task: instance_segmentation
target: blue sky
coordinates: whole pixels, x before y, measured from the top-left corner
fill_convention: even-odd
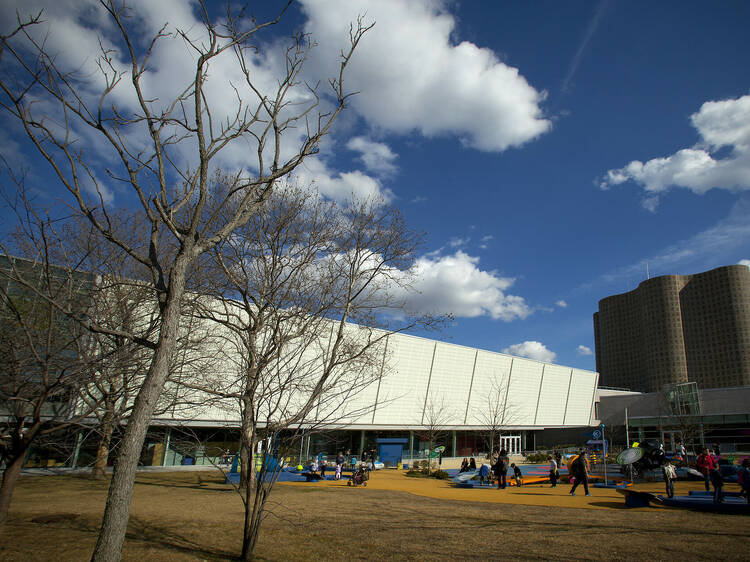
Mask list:
[[[404,212],[411,227],[427,232],[427,242],[417,265],[419,295],[411,298],[416,308],[454,313],[455,322],[435,337],[463,345],[508,352],[594,370],[592,317],[599,299],[635,288],[646,276],[646,261],[651,275],[686,274],[750,260],[750,35],[749,2],[643,2],[610,0],[598,2],[412,2],[307,0],[295,4],[283,24],[262,38],[258,72],[273,72],[273,57],[264,58],[295,28],[311,32],[318,43],[306,70],[311,77],[331,74],[337,50],[344,45],[350,21],[359,13],[377,25],[363,38],[347,78],[350,88],[361,91],[315,160],[308,161],[298,178],[314,182],[327,197],[381,193]],[[85,56],[85,46],[71,41],[77,27],[97,28],[96,9],[68,0],[44,6],[66,29],[54,43],[72,59]],[[161,18],[189,26],[194,14],[188,5],[175,0],[145,7],[144,30]],[[4,154],[23,159],[26,148],[6,128]],[[260,4],[260,17],[270,14],[278,3]],[[6,21],[16,8],[11,1],[0,12]]]

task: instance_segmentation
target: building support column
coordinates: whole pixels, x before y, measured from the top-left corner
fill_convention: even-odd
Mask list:
[[[80,430],[76,434],[76,442],[73,456],[71,464],[71,469],[76,469],[77,467],[80,450],[81,445],[82,441],[82,434]]]
[[[167,427],[165,438],[165,445],[162,463],[162,466],[167,466],[167,460],[170,449],[171,433],[171,428]]]
[[[521,447],[522,451],[526,451],[528,450],[527,443],[527,432],[528,431],[525,430],[521,431]]]
[[[410,459],[414,459],[415,455],[414,454],[414,432],[410,430],[409,435],[409,453]]]
[[[456,430],[452,430],[452,457],[456,458],[457,448],[457,434]]]
[[[362,457],[365,449],[365,430],[361,430],[360,442],[360,446],[359,451],[360,449],[360,457]],[[359,459],[362,460],[362,458]]]

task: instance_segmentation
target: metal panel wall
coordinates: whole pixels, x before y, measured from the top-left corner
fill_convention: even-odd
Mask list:
[[[565,415],[564,424],[576,426],[588,425],[591,415],[592,407],[598,376],[596,373],[574,369],[572,371],[570,389],[568,395],[568,401]]]
[[[389,338],[388,349],[388,363],[381,383],[377,408],[373,423],[381,425],[419,425],[421,421],[436,342],[425,339],[402,335],[396,335]]]
[[[539,362],[521,358],[514,358],[513,364],[510,376],[510,383],[508,395],[508,410],[516,425],[533,425],[535,416],[544,364]]]
[[[495,406],[499,404],[501,408],[505,406],[509,378],[513,357],[506,355],[479,350],[476,359],[471,395],[468,410],[466,414],[466,425],[473,425],[480,426],[487,425],[487,420],[490,410],[495,410]]]
[[[444,417],[440,416],[441,423],[445,423],[458,425],[463,424],[471,382],[471,378],[476,350],[440,342],[437,345],[428,394],[427,401],[433,400],[436,405],[445,403]]]
[[[543,378],[536,415],[535,425],[562,425],[564,416],[571,373],[571,368],[546,363]]]

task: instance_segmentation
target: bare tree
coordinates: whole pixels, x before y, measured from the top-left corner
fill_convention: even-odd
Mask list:
[[[432,454],[435,444],[447,434],[450,421],[454,418],[454,413],[446,400],[445,395],[437,395],[430,393],[426,398],[424,409],[420,422],[420,429],[414,432],[419,436],[420,440],[428,443],[427,455],[430,471],[433,467]]]
[[[503,434],[508,425],[514,423],[517,417],[516,413],[512,404],[508,402],[508,379],[496,376],[491,379],[491,388],[486,397],[486,401],[484,407],[479,409],[477,416],[481,424],[485,428],[488,433],[489,452],[492,452],[496,442],[499,442],[498,437]]]
[[[0,107],[21,125],[28,139],[66,193],[71,207],[90,222],[102,241],[117,246],[148,272],[159,309],[158,330],[153,340],[143,341],[135,333],[121,335],[151,349],[154,355],[138,392],[122,439],[93,560],[119,561],[126,530],[137,464],[149,422],[169,372],[169,364],[176,345],[187,279],[199,258],[247,222],[270,195],[277,181],[292,172],[306,157],[317,152],[321,140],[345,106],[349,96],[343,88],[343,74],[360,39],[368,29],[360,23],[351,29],[349,49],[342,53],[338,76],[329,81],[333,96],[330,110],[321,110],[317,87],[300,83],[301,72],[312,42],[300,35],[286,51],[284,70],[269,92],[255,82],[253,62],[258,34],[282,17],[261,23],[229,10],[218,24],[211,20],[206,5],[199,5],[202,28],[169,31],[166,23],[149,41],[141,42],[129,9],[116,0],[101,0],[101,10],[118,36],[111,41],[103,40],[97,63],[102,87],[92,95],[90,76],[65,67],[35,32],[44,14],[21,19],[16,30],[0,38]],[[194,61],[194,71],[171,99],[159,99],[148,91],[149,66],[161,43],[180,40]],[[108,183],[126,188],[138,205],[130,213],[147,223],[147,244],[134,246],[113,230],[107,205]],[[244,167],[222,177],[231,179],[226,203],[233,202],[233,214],[220,213],[221,205],[206,209],[217,163],[229,146],[250,148]],[[231,85],[236,95],[234,107],[213,104],[206,86],[213,63],[232,56],[244,82]],[[282,136],[298,127],[304,131],[295,149],[281,145]],[[96,149],[88,148],[83,139],[96,138]],[[120,54],[128,63],[119,64]]]
[[[47,301],[65,300],[66,304],[82,311],[86,307],[85,289],[90,280],[84,277],[72,277],[50,265],[47,254],[41,262],[1,257],[0,279],[0,412],[8,421],[0,426],[0,455],[6,466],[0,488],[0,524],[6,521],[15,485],[21,469],[32,446],[45,437],[62,432],[79,422],[88,414],[87,409],[76,411],[75,399],[78,388],[88,380],[92,372],[80,361],[76,350],[85,340],[88,334]],[[38,290],[47,295],[46,300],[14,283],[14,277],[20,270],[26,278],[35,278]]]
[[[403,310],[403,292],[409,288],[410,270],[421,238],[408,230],[399,212],[377,201],[354,202],[342,207],[310,190],[287,186],[270,197],[261,211],[215,250],[207,278],[213,288],[220,287],[221,299],[199,297],[195,307],[201,317],[220,326],[226,335],[227,356],[235,376],[229,380],[225,374],[195,386],[240,406],[241,431],[242,489],[246,507],[242,559],[251,559],[260,529],[266,501],[280,470],[284,450],[299,434],[301,428],[311,429],[365,413],[352,411],[355,396],[384,374],[387,336],[395,331],[431,323],[432,318],[413,316]],[[255,458],[261,457],[259,474],[254,475]],[[392,319],[395,310],[401,311],[397,322]]]
[[[710,426],[703,424],[702,405],[697,384],[693,383],[683,383],[681,384],[666,385],[657,396],[658,404],[658,411],[659,429],[676,433],[688,452],[692,452],[693,458],[697,458],[698,452],[702,447],[705,440],[705,434],[711,430]],[[671,443],[671,447],[675,448],[675,443]]]

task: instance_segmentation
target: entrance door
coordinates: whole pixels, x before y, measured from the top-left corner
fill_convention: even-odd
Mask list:
[[[520,435],[513,435],[509,436],[500,436],[500,445],[501,449],[505,449],[509,455],[516,455],[521,453],[521,439]]]

